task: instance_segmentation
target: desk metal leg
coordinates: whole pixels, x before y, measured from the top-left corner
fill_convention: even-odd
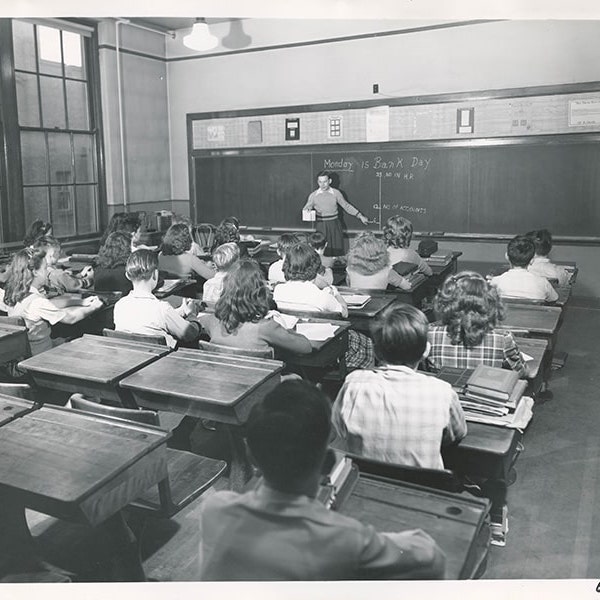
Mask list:
[[[28,527],[25,515],[25,508],[23,504],[9,494],[0,494],[0,578],[9,574],[42,571],[48,570],[48,565],[45,565],[37,553],[37,549]]]
[[[231,450],[231,462],[229,479],[230,481],[230,489],[236,491],[241,491],[252,476],[253,470],[247,456],[245,441],[243,435],[241,427],[227,425],[226,429],[229,439]]]
[[[141,562],[139,545],[133,533],[127,524],[121,512],[119,512],[108,519],[98,527],[105,530],[109,536],[114,548],[114,553],[112,574],[111,581],[133,582],[146,581],[145,574]]]

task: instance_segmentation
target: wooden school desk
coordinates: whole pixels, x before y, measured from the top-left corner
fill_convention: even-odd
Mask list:
[[[339,512],[371,525],[380,532],[391,532],[419,528],[432,536],[446,555],[446,579],[468,579],[474,576],[480,560],[485,558],[489,535],[484,521],[490,507],[487,500],[449,493],[411,484],[373,476],[361,475],[351,494],[342,505]]]
[[[53,348],[19,363],[19,367],[30,373],[35,383],[41,387],[70,392],[79,392],[84,394],[118,402],[129,406],[133,405],[132,398],[117,386],[121,379],[170,352],[168,347],[99,336],[85,335],[84,336]]]
[[[436,261],[430,258],[426,258],[424,259],[431,268],[433,272],[433,277],[441,278],[442,281],[448,276],[457,272],[458,268],[458,259],[463,253],[459,251],[452,251],[450,259],[445,264],[440,264]],[[444,250],[439,250],[440,252]]]
[[[518,330],[529,332],[531,336],[548,340],[549,344],[548,352],[552,355],[556,343],[556,339],[559,327],[561,321],[562,311],[560,307],[511,303],[506,303],[506,317],[499,325],[500,328],[514,330],[516,333]]]
[[[507,507],[506,499],[510,470],[520,453],[522,433],[515,429],[479,423],[469,422],[467,428],[467,435],[456,445],[442,446],[442,454],[445,467],[459,474],[474,478],[487,480],[486,494],[492,501],[491,518],[496,527],[496,534],[501,544],[504,540],[502,532],[506,533]]]
[[[241,489],[249,477],[250,472],[241,428],[246,422],[252,407],[279,383],[283,364],[279,361],[213,353],[199,350],[180,349],[175,352],[161,358],[122,380],[119,386],[131,392],[139,406],[156,410],[162,410],[214,421],[223,424],[228,433],[232,454],[232,462],[230,474],[230,484],[233,489]]]
[[[28,356],[28,346],[27,331],[25,327],[4,322],[0,318],[0,364]]]
[[[0,569],[0,575],[45,570],[32,539],[25,516],[26,507],[52,516],[104,529],[113,546],[114,561],[113,578],[120,581],[144,581],[144,575],[136,543],[120,512],[124,507],[167,476],[166,443],[169,434],[156,428],[81,413],[56,407],[36,407],[30,403],[30,410],[0,425]]]
[[[550,353],[548,351],[549,344],[547,340],[542,339],[518,337],[516,341],[520,351],[532,356],[533,360],[527,362],[529,371],[528,384],[526,395],[535,395],[539,393],[543,387],[545,374],[551,365]]]
[[[341,287],[337,289],[342,296],[355,295],[367,295],[371,298],[364,307],[356,308],[348,307],[348,318],[353,329],[369,334],[372,321],[384,310],[390,305],[399,300],[397,292],[389,292],[385,290],[381,290],[361,289],[345,287]]]
[[[312,354],[300,354],[283,350],[276,350],[276,358],[286,363],[287,366],[299,369],[307,379],[319,381],[324,371],[338,361],[343,359],[348,348],[348,331],[352,325],[347,321],[342,321],[310,317],[301,317],[298,323],[319,323],[330,324],[337,327],[332,337],[322,341],[311,341],[313,348]]]

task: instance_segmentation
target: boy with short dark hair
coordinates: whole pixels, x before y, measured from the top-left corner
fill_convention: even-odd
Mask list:
[[[529,271],[549,280],[555,279],[559,286],[564,286],[569,284],[571,276],[569,272],[563,267],[552,263],[549,257],[550,252],[552,248],[552,234],[546,229],[531,231],[525,234],[532,239],[535,246],[535,255],[531,263],[528,268]]]
[[[371,527],[327,509],[315,499],[322,474],[330,432],[330,403],[320,390],[305,381],[288,381],[281,384],[267,395],[253,410],[247,424],[247,442],[251,458],[262,472],[263,478],[256,489],[242,494],[226,491],[217,492],[204,500],[201,531],[202,580],[325,580],[372,579],[420,579],[443,578],[445,557],[431,537],[419,530],[380,534]]]
[[[127,261],[126,268],[126,277],[133,283],[133,290],[115,304],[114,311],[115,330],[148,335],[163,335],[169,347],[174,348],[178,340],[189,342],[198,338],[200,330],[199,324],[194,321],[187,321],[184,317],[188,316],[194,312],[193,300],[184,298],[180,307],[175,309],[168,302],[157,299],[152,293],[158,282],[158,258],[155,252],[145,249],[141,249],[131,253]]]
[[[332,268],[334,261],[334,257],[325,257],[325,252],[328,245],[324,235],[319,231],[315,231],[310,234],[308,238],[308,243],[318,254],[321,260],[321,267],[315,281],[318,287],[322,289],[333,284],[333,273]]]
[[[546,279],[528,270],[535,254],[535,246],[533,240],[526,236],[516,236],[508,243],[506,257],[512,267],[504,274],[492,278],[491,283],[496,286],[501,296],[555,302],[558,298],[558,294]]]
[[[440,449],[442,445],[456,442],[466,435],[466,421],[457,396],[448,383],[416,371],[419,362],[428,355],[429,347],[427,339],[428,323],[426,316],[419,310],[407,304],[396,304],[389,307],[376,319],[372,331],[376,355],[382,366],[367,370],[358,370],[348,375],[333,407],[333,424],[343,448],[353,453],[385,462],[424,468],[444,469]]]

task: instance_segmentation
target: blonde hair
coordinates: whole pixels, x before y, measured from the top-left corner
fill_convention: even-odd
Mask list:
[[[240,255],[239,246],[234,242],[228,242],[217,247],[212,254],[213,261],[218,270],[225,271],[239,259]]]
[[[389,218],[386,223],[383,229],[384,238],[388,246],[399,248],[407,248],[410,244],[413,232],[413,226],[410,220],[397,215]]]

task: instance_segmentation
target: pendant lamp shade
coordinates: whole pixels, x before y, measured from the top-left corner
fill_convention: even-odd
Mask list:
[[[216,36],[212,35],[204,18],[197,19],[193,26],[191,33],[187,35],[183,38],[183,44],[187,47],[194,50],[201,51],[211,50],[218,45],[218,39]]]

